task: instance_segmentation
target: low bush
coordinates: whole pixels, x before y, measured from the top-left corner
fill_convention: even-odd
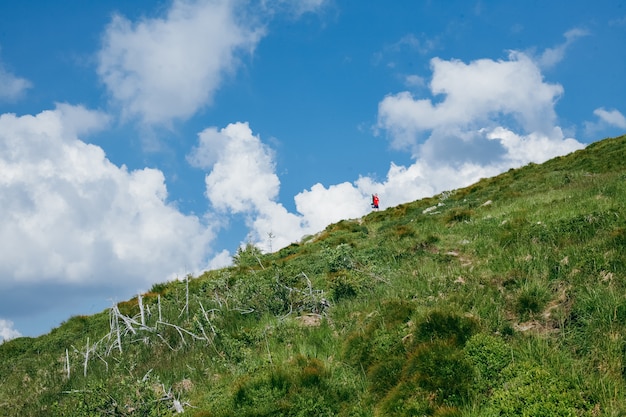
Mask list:
[[[578,385],[557,374],[553,371],[527,362],[513,364],[503,371],[504,384],[494,390],[489,400],[489,404],[481,414],[482,417],[503,416],[563,417],[578,416],[594,416],[593,405],[589,403]]]
[[[477,380],[474,389],[487,394],[491,388],[499,385],[501,381],[501,372],[512,360],[512,350],[502,338],[484,333],[477,333],[468,340],[464,348],[465,354],[469,362],[475,369]]]

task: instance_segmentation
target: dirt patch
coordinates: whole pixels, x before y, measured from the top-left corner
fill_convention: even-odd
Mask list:
[[[321,315],[310,313],[312,314],[308,314],[296,317],[296,319],[301,325],[309,327],[313,327],[320,326],[321,324],[322,317]]]

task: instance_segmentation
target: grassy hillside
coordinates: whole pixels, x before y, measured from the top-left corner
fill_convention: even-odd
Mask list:
[[[47,335],[36,338],[19,338],[0,345],[0,416],[169,416],[181,411],[192,417],[264,416],[626,416],[626,136],[593,143],[584,150],[537,165],[531,164],[461,189],[331,225],[326,230],[272,254],[263,254],[251,245],[236,255],[235,266],[179,281],[155,285],[149,293],[114,306],[98,315],[73,317]]]

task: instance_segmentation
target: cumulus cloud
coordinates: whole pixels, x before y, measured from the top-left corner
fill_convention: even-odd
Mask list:
[[[126,117],[137,117],[147,124],[167,124],[175,119],[187,119],[203,106],[210,102],[224,75],[233,72],[239,63],[238,58],[241,54],[252,52],[263,35],[263,29],[240,19],[235,11],[237,2],[233,0],[209,0],[203,1],[175,0],[163,18],[143,19],[135,24],[119,14],[114,16],[103,35],[102,48],[98,55],[98,73],[116,103],[120,104]]]
[[[262,234],[266,234],[287,224],[292,224],[299,231],[301,222],[275,201],[278,195],[280,183],[275,171],[274,154],[272,150],[253,134],[247,123],[233,123],[220,130],[214,127],[208,128],[199,134],[198,144],[188,156],[188,161],[194,166],[209,171],[205,178],[206,188],[206,195],[214,209],[219,213],[242,214],[247,216],[248,224],[257,240]],[[281,239],[292,239],[291,233],[287,238],[281,230]]]
[[[300,240],[304,235],[318,232],[330,223],[346,218],[358,217],[366,213],[368,206],[366,193],[347,183],[334,185],[327,188],[318,183],[294,197],[298,213],[289,213],[284,206],[276,201],[279,193],[280,181],[275,172],[274,152],[254,134],[248,124],[239,122],[231,124],[220,130],[213,127],[206,129],[199,134],[198,144],[187,157],[192,165],[207,171],[205,179],[207,197],[217,212],[245,215],[250,232],[248,240],[258,244],[265,250],[276,249]]]
[[[305,223],[311,230],[318,231],[322,229],[331,223],[343,219],[348,219],[362,216],[365,212],[368,202],[367,194],[348,182],[332,185],[327,188],[319,183],[304,191],[295,196],[296,209],[304,216]]]
[[[517,52],[511,52],[508,60],[480,59],[467,64],[458,60],[444,60],[437,58],[430,60],[433,73],[430,89],[435,99],[423,98],[415,98],[409,91],[388,95],[379,103],[378,120],[378,128],[388,132],[393,146],[397,148],[413,148],[426,132],[448,130],[454,127],[466,130],[497,125],[498,120],[504,116],[509,117],[526,132],[543,131],[550,131],[556,118],[554,104],[564,90],[560,85],[545,83],[538,67],[528,56]]]
[[[23,96],[26,90],[32,87],[32,83],[24,78],[17,77],[6,69],[4,67],[0,60],[0,101],[13,101]]]
[[[215,209],[237,213],[262,209],[267,202],[275,199],[279,190],[279,181],[274,171],[273,153],[271,149],[262,143],[258,136],[254,136],[247,123],[233,123],[219,131],[215,128],[208,128],[199,135],[199,145],[193,150],[188,159],[192,165],[203,168],[211,168],[211,172],[206,177],[207,196]]]
[[[4,237],[0,243],[0,315],[5,314],[17,292],[26,294],[33,299],[43,290],[49,298],[48,303],[64,303],[63,299],[50,293],[68,285],[74,285],[86,294],[94,295],[104,287],[123,293],[133,292],[185,272],[196,272],[206,267],[210,243],[214,237],[212,226],[191,215],[184,215],[168,202],[163,172],[155,169],[130,170],[112,164],[100,147],[81,141],[80,135],[103,128],[108,120],[105,115],[77,106],[59,104],[56,109],[42,112],[34,116],[0,115],[0,234]]]
[[[0,319],[0,341],[5,341],[16,338],[22,336],[20,332],[13,328],[14,325],[12,321],[3,319]]]

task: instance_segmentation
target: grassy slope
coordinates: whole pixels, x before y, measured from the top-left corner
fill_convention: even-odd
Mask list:
[[[626,136],[594,143],[584,150],[537,165],[533,164],[464,188],[329,226],[325,231],[272,254],[261,254],[252,246],[236,255],[236,266],[190,278],[188,303],[186,282],[159,284],[143,297],[145,327],[141,329],[137,298],[118,304],[121,316],[111,322],[110,310],[90,317],[73,317],[45,337],[17,339],[0,344],[0,416],[30,416],[170,415],[179,403],[190,416],[385,416],[393,415],[482,416],[510,415],[547,416],[614,416],[626,414],[626,257]],[[135,318],[135,324],[125,325],[123,318]],[[119,326],[121,345],[117,344],[116,331]],[[66,354],[71,366],[67,377]]]

